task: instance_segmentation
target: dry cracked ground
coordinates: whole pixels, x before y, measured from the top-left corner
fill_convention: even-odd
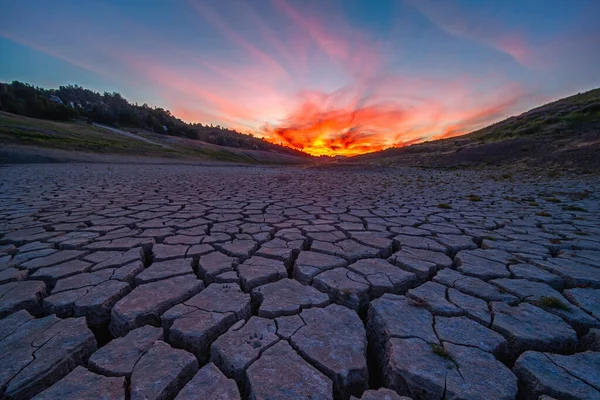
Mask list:
[[[337,170],[159,165],[54,164],[0,167],[0,398],[15,399],[351,399],[600,399],[600,180],[592,177],[513,177],[490,171],[440,171],[407,169]]]

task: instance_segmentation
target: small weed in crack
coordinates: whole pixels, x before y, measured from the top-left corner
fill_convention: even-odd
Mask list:
[[[430,344],[432,350],[434,354],[435,354],[449,360],[453,360],[451,354],[447,351],[443,345],[434,344]]]
[[[544,307],[545,308],[551,308],[563,310],[568,310],[568,306],[566,304],[556,297],[552,296],[542,296],[538,302],[540,306]]]

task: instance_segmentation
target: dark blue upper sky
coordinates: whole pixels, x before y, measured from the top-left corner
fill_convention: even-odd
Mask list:
[[[3,1],[0,17],[0,81],[19,80],[46,87],[75,83],[99,91],[118,91],[131,101],[164,107],[185,120],[224,125],[305,148],[315,154],[328,151],[322,146],[344,138],[344,153],[349,154],[464,133],[553,99],[600,86],[600,0],[365,0],[283,0],[79,1]]]

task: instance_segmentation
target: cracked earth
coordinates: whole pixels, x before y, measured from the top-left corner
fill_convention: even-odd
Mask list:
[[[0,398],[15,399],[343,399],[600,399],[600,179],[593,177],[562,177],[512,176],[496,171],[443,171],[410,169],[324,170],[285,168],[148,165],[53,164],[0,167]]]

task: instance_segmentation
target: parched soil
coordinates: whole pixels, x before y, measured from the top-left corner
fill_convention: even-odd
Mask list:
[[[142,164],[130,159],[118,164],[87,163],[6,165],[0,168],[0,359],[0,399],[100,398],[123,399],[403,399],[537,399],[544,395],[559,399],[600,399],[600,180],[594,175],[568,175],[507,174],[500,170],[456,171],[404,168],[305,169],[290,167]]]

